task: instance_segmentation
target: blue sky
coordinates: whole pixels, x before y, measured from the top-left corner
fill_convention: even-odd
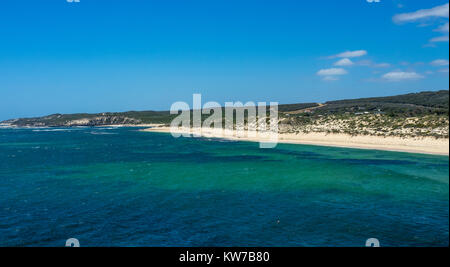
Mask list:
[[[226,0],[154,1],[132,0],[82,0],[78,3],[69,3],[64,0],[3,0],[0,7],[0,120],[18,117],[40,116],[55,113],[95,112],[137,110],[168,110],[174,101],[192,102],[192,93],[203,93],[203,101],[277,101],[281,103],[318,102],[337,99],[389,95],[430,90],[448,89],[449,78],[448,69],[448,0],[383,0],[371,3],[367,0],[320,0],[310,1]]]

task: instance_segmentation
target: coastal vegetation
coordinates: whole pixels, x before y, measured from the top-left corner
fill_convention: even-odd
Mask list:
[[[281,133],[338,133],[352,135],[392,136],[405,137],[424,137],[449,138],[449,90],[431,92],[425,92],[385,97],[340,100],[323,103],[308,103],[279,105],[279,129]],[[100,126],[109,125],[128,125],[135,126],[153,124],[163,124],[168,125],[176,116],[167,111],[131,111],[127,112],[119,112],[92,114],[55,114],[43,117],[14,119],[2,122],[7,125],[21,127]],[[209,116],[202,116],[203,121]]]

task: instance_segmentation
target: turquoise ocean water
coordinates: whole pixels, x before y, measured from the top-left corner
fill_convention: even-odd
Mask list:
[[[257,143],[204,139],[175,139],[169,134],[140,132],[130,128],[60,128],[56,129],[0,129],[0,246],[64,246],[67,238],[78,238],[82,246],[364,246],[367,238],[378,238],[383,246],[449,246],[449,157],[365,150],[281,144],[275,149],[261,150]]]

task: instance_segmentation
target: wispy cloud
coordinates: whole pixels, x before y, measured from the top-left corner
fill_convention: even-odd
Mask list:
[[[443,59],[439,59],[432,61],[430,64],[434,66],[448,66],[449,64],[449,60]]]
[[[375,68],[386,68],[391,67],[391,64],[387,63],[378,63],[374,62],[371,60],[361,60],[354,63],[359,66],[363,66]]]
[[[431,39],[430,40],[431,43],[440,42],[449,42],[449,36],[442,36],[438,37],[435,37]]]
[[[372,65],[373,67],[378,68],[387,68],[391,67],[391,64],[387,63],[376,63]]]
[[[345,69],[341,68],[330,68],[328,69],[322,69],[317,72],[317,75],[322,76],[326,76],[343,75],[348,74],[348,73]]]
[[[355,64],[355,63],[348,58],[344,58],[334,63],[334,66],[338,66],[342,67],[347,66],[351,66]]]
[[[434,30],[434,31],[438,32],[447,33],[448,35],[449,31],[449,24],[447,21],[447,23],[441,26]]]
[[[402,23],[415,22],[422,22],[420,25],[428,26],[430,23],[422,23],[424,21],[434,19],[445,19],[449,19],[449,3],[443,5],[434,7],[429,9],[425,9],[419,10],[415,12],[398,14],[393,17],[393,21],[398,24]],[[440,26],[433,31],[442,33],[445,35],[441,36],[435,37],[429,40],[429,44],[424,47],[432,47],[436,46],[432,43],[443,42],[449,42],[449,24],[448,22],[445,24]]]
[[[322,69],[317,72],[318,77],[319,76],[323,76],[324,77],[323,80],[329,81],[333,81],[338,80],[338,77],[336,76],[340,76],[348,74],[348,73],[345,69],[341,68],[331,68],[327,69]]]
[[[334,76],[326,76],[322,79],[325,81],[336,81],[340,79]]]
[[[449,18],[449,3],[429,9],[425,9],[419,10],[415,12],[398,14],[393,17],[393,21],[397,23],[413,22],[416,21],[424,19],[433,18]]]
[[[395,72],[391,72],[387,73],[382,76],[383,79],[392,82],[396,82],[412,80],[416,80],[424,78],[423,76],[415,72],[407,72],[397,71]]]
[[[336,55],[331,56],[328,58],[352,58],[364,56],[368,54],[366,50],[358,50],[354,51],[347,51],[340,53]]]

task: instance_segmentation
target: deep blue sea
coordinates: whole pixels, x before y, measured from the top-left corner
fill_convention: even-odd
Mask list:
[[[299,145],[280,144],[276,149],[260,149],[257,143],[228,141],[216,139],[173,138],[170,134],[141,132],[134,128],[60,128],[56,129],[0,129],[0,246],[64,246],[67,238],[77,238],[83,246],[364,246],[367,238],[378,238],[383,246],[449,246],[449,157],[443,156]]]

